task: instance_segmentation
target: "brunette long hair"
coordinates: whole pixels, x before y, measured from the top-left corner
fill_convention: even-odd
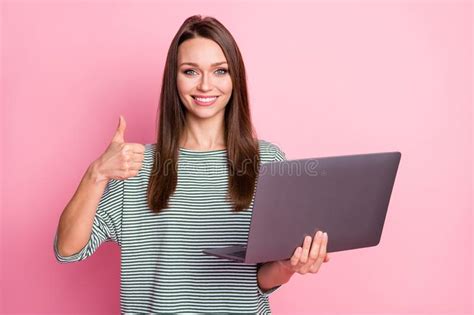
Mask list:
[[[212,17],[203,18],[199,15],[195,15],[186,19],[173,39],[168,51],[163,77],[159,106],[159,120],[157,136],[156,150],[148,187],[148,205],[155,213],[168,207],[168,200],[175,190],[177,183],[177,164],[179,152],[179,141],[184,130],[185,122],[185,108],[180,99],[177,90],[177,58],[179,45],[186,40],[198,37],[206,38],[214,41],[220,46],[227,60],[233,87],[232,94],[225,109],[225,133],[224,138],[226,142],[228,171],[228,197],[233,206],[234,211],[241,211],[250,206],[255,188],[260,160],[257,137],[251,121],[244,63],[238,46],[231,34],[218,20]]]

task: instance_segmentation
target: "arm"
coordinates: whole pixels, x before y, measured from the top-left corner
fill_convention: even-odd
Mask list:
[[[124,180],[137,175],[144,159],[145,145],[124,142],[124,133],[126,125],[124,118],[120,115],[119,124],[111,142],[104,153],[88,167],[75,193],[61,214],[54,242],[55,255],[60,262],[70,262],[84,259],[92,254],[103,241],[112,240],[120,244],[121,214],[123,204]]]
[[[290,280],[294,273],[294,272],[281,268],[281,265],[276,262],[267,262],[262,265],[259,269],[257,273],[257,279],[259,287],[263,291],[267,291],[274,287],[279,286],[286,283]]]
[[[98,181],[97,162],[94,162],[89,166],[82,179],[75,193],[60,216],[57,232],[58,240],[57,238],[58,251],[61,256],[70,256],[80,251],[88,242],[91,234],[95,213],[103,193],[107,184],[107,180]]]

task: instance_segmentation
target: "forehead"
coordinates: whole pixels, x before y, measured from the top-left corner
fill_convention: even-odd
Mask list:
[[[223,52],[220,46],[215,42],[209,39],[205,38],[194,38],[185,41],[181,43],[178,49],[178,65],[184,62],[196,63],[201,66],[210,66],[214,63],[223,61],[227,61]]]

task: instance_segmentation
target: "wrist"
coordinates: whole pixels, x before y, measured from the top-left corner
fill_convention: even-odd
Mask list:
[[[284,269],[280,266],[279,261],[273,261],[271,262],[267,262],[262,265],[258,270],[257,277],[258,285],[262,291],[266,291],[277,286],[287,283],[290,279],[294,272],[290,272],[286,269]]]
[[[277,268],[279,273],[289,278],[290,278],[294,275],[295,271],[292,269],[289,261],[287,261],[287,263],[283,261],[274,261],[276,262],[272,262],[277,266],[274,268]]]
[[[107,183],[108,179],[101,173],[100,168],[100,159],[97,159],[89,165],[89,166],[86,173],[86,178],[94,183],[94,184],[99,185],[103,185],[103,183]]]

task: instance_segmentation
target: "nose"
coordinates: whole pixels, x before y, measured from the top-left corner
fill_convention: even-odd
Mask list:
[[[210,80],[207,74],[203,74],[201,79],[198,85],[198,89],[203,91],[207,91],[211,89],[211,87]]]

